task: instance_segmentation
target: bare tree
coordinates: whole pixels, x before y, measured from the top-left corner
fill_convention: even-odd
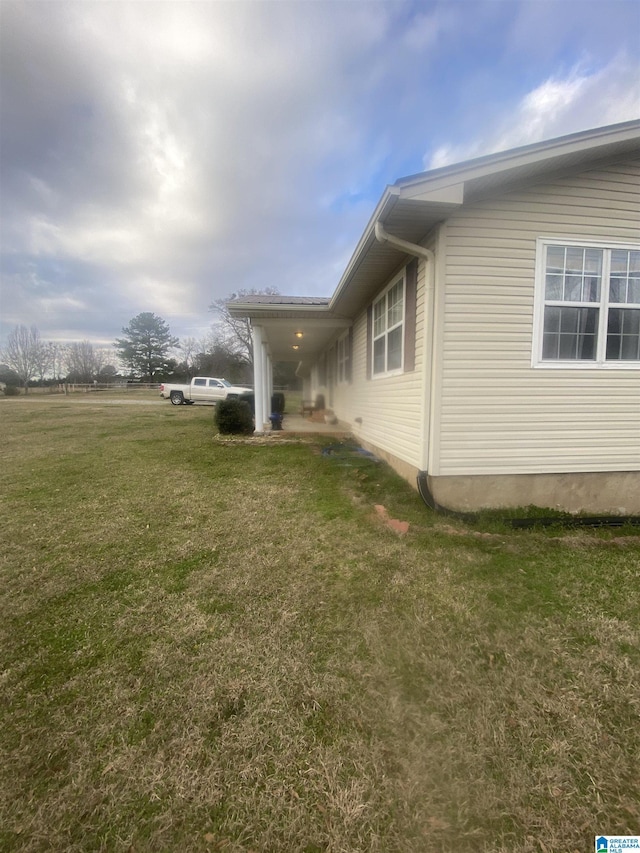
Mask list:
[[[71,343],[67,349],[67,368],[69,378],[77,382],[91,382],[96,378],[106,360],[104,352],[100,349],[95,349],[87,339],[83,341]]]
[[[27,393],[29,382],[37,375],[42,346],[38,329],[34,325],[29,328],[23,325],[19,325],[9,334],[6,348],[3,351],[2,356],[7,365],[15,371],[21,382]]]
[[[198,341],[193,337],[187,337],[181,341],[178,348],[183,360],[183,364],[186,370],[187,375],[192,378],[194,374],[195,366],[198,353],[200,350]]]
[[[52,356],[50,346],[50,344],[42,341],[40,341],[36,349],[36,373],[39,380],[42,383],[46,377],[50,374],[52,365]]]
[[[219,345],[249,365],[253,365],[253,343],[250,322],[248,318],[237,318],[230,315],[227,305],[228,301],[235,300],[242,301],[243,298],[262,295],[269,296],[279,295],[279,291],[275,288],[267,288],[263,290],[249,289],[241,289],[224,299],[217,300],[210,304],[209,309],[217,314],[218,318],[214,324],[214,330]]]
[[[56,381],[61,382],[65,372],[66,363],[67,347],[61,343],[55,342],[49,342],[47,346],[49,353],[50,370],[53,377]]]

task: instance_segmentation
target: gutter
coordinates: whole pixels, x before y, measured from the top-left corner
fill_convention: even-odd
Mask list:
[[[430,442],[430,432],[434,378],[435,350],[435,252],[420,245],[402,239],[388,233],[378,219],[375,223],[375,237],[381,243],[386,243],[408,254],[426,260],[426,287],[424,309],[424,352],[429,361],[423,368],[423,393],[421,465],[420,475],[424,474],[426,479]]]

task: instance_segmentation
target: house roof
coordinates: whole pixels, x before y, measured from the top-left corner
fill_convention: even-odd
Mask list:
[[[640,119],[583,132],[491,154],[460,163],[401,178],[385,189],[331,298],[297,297],[252,297],[228,304],[230,313],[259,319],[265,325],[274,358],[291,358],[290,337],[303,319],[314,319],[325,326],[326,335],[319,333],[314,336],[315,346],[292,351],[311,358],[372,299],[375,294],[405,261],[405,256],[390,244],[377,242],[374,227],[379,220],[388,233],[411,243],[420,243],[438,223],[443,221],[464,204],[523,185],[556,177],[603,162],[609,162],[640,154]],[[280,324],[270,330],[272,320],[279,320]],[[294,323],[291,327],[284,325],[287,319]]]
[[[560,176],[578,169],[592,167],[599,162],[609,162],[640,153],[640,119],[566,136],[492,154],[400,179],[386,188],[331,299],[331,309],[353,316],[391,276],[403,259],[395,248],[377,242],[374,229],[376,221],[380,221],[388,233],[414,243],[420,243],[435,226],[464,204],[523,185]]]

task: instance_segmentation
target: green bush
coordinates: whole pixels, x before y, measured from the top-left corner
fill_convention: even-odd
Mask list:
[[[239,434],[244,435],[253,433],[254,428],[253,419],[250,405],[244,401],[236,399],[219,400],[216,406],[215,417],[215,422],[220,434]]]
[[[7,385],[4,389],[4,396],[16,396],[20,395],[20,388],[14,385]]]

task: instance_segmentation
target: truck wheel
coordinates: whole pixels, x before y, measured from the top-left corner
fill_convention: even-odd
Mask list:
[[[183,404],[184,398],[182,392],[178,391],[172,391],[170,394],[170,400],[173,405],[178,406]]]

